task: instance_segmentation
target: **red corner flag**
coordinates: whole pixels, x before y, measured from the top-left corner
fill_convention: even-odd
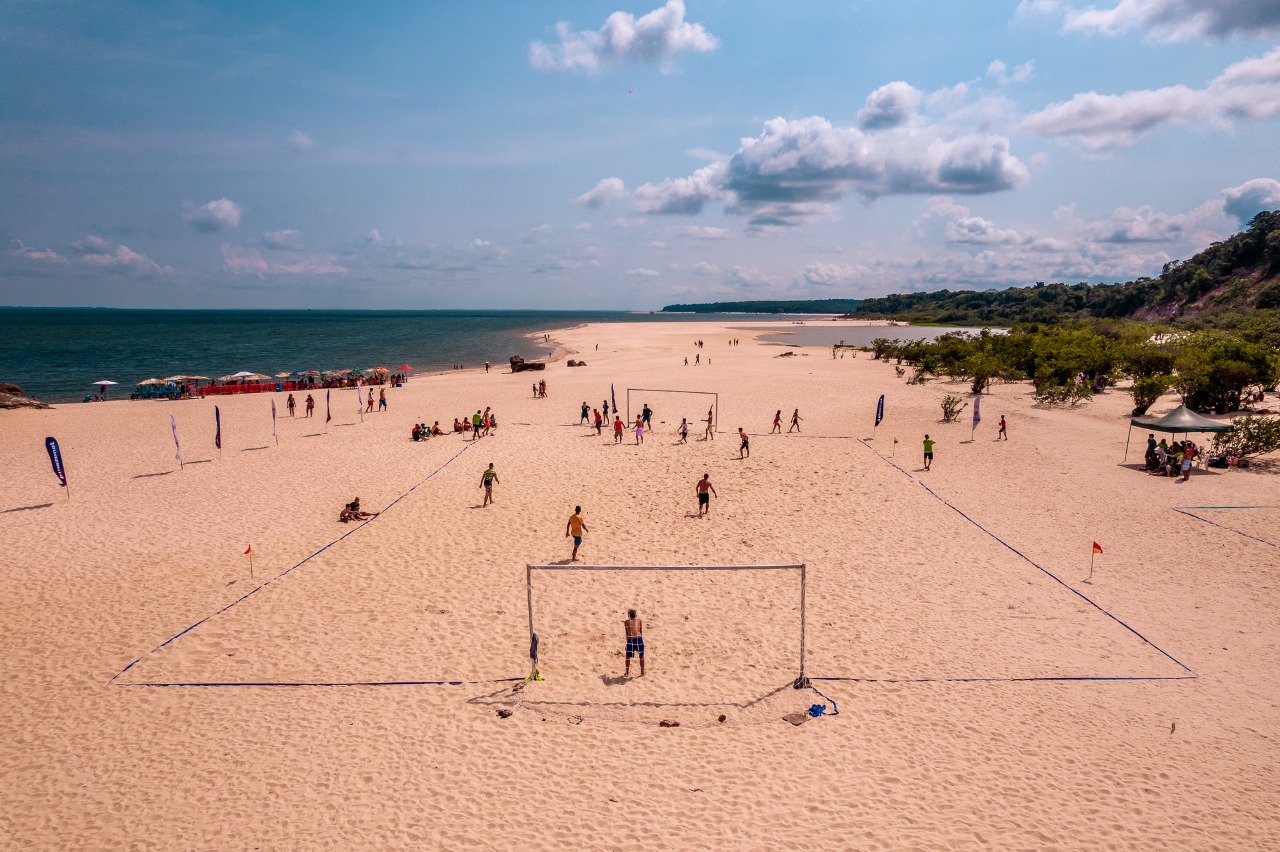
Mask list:
[[[1092,552],[1096,554],[1103,554],[1103,549],[1100,544],[1095,541],[1092,545]]]
[[[251,544],[245,550],[243,555],[247,556],[251,555],[252,549]],[[1101,552],[1099,547],[1097,552]],[[1095,543],[1095,549],[1097,546]]]

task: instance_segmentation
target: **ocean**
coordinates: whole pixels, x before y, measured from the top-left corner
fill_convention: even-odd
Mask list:
[[[526,335],[585,323],[715,321],[772,322],[770,317],[736,314],[663,314],[586,311],[513,311],[147,310],[72,308],[0,308],[0,381],[19,384],[26,395],[48,402],[78,402],[97,391],[96,380],[113,380],[119,385],[108,388],[108,398],[127,398],[139,381],[181,374],[216,377],[246,371],[272,375],[288,371],[411,365],[415,375],[449,369],[455,364],[476,368],[486,362],[504,365],[513,354],[532,360],[548,355],[551,348]],[[795,322],[801,316],[777,316],[778,322]]]

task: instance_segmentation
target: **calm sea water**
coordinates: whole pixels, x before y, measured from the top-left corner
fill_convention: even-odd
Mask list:
[[[277,311],[0,308],[0,380],[20,384],[26,394],[50,402],[79,401],[98,390],[92,383],[103,378],[120,384],[108,390],[108,398],[127,398],[139,381],[179,374],[217,377],[245,370],[270,375],[295,370],[413,366],[416,373],[448,369],[454,364],[478,367],[484,362],[505,363],[512,354],[531,360],[547,355],[550,349],[525,335],[585,323],[715,321],[743,319],[742,315],[639,314],[622,312],[464,311],[347,311],[293,310]]]

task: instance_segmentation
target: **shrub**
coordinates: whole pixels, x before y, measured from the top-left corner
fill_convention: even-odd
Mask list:
[[[1139,415],[1144,414],[1148,409],[1170,386],[1172,382],[1172,377],[1164,375],[1155,375],[1136,379],[1130,391],[1136,404],[1132,414]]]
[[[960,397],[949,394],[944,397],[941,403],[944,422],[954,422],[967,405]]]
[[[1280,449],[1280,418],[1249,415],[1234,419],[1234,431],[1215,434],[1213,445],[1213,454],[1225,454],[1238,457],[1247,457],[1261,455]]]

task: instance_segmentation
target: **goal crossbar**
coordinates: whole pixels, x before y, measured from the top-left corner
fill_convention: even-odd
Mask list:
[[[534,571],[732,571],[798,571],[800,578],[800,643],[798,683],[805,681],[806,635],[806,563],[782,564],[740,565],[609,565],[562,564],[526,564],[526,585],[530,647],[529,656],[536,669],[538,659],[538,636],[535,630],[532,585]]]
[[[713,396],[714,424],[715,431],[719,431],[720,420],[718,402],[718,392],[675,389],[633,388],[629,387],[625,389],[626,397],[627,423],[631,423],[631,395],[633,391],[639,393],[672,393],[702,395]],[[786,566],[773,566],[777,568]]]

